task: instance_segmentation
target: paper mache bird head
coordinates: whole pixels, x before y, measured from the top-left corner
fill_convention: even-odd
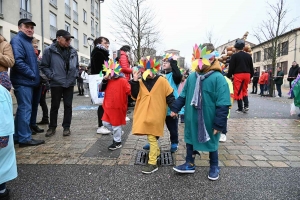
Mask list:
[[[103,71],[105,71],[108,75],[109,73],[111,77],[118,77],[120,75],[121,71],[121,66],[116,62],[111,59],[107,62],[107,61],[104,62],[103,67]]]
[[[148,75],[150,75],[152,77],[159,72],[160,68],[160,62],[155,59],[151,59],[150,56],[148,56],[145,58],[140,59],[140,60],[137,67],[134,67],[133,71],[134,70],[138,70],[142,72],[143,73],[142,76],[145,81]]]
[[[196,44],[195,45],[193,48],[192,67],[192,71],[196,71],[194,70],[198,67],[201,70],[203,66],[204,65],[209,66],[211,65],[209,61],[209,59],[210,59],[215,56],[216,57],[218,56],[218,52],[216,51],[210,52],[212,51],[207,51],[207,47],[206,46],[202,47],[201,43],[199,46]]]

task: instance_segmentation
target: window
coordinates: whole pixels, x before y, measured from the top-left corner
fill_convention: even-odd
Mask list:
[[[94,31],[95,33],[94,28],[94,20],[95,19],[91,18],[91,35],[95,36],[94,35]]]
[[[96,37],[100,37],[99,29],[98,24],[99,23],[95,22],[95,27],[96,33]]]
[[[91,14],[94,15],[94,0],[91,0]]]
[[[17,33],[12,31],[10,31],[10,40],[17,35]]]
[[[23,9],[25,11],[30,12],[30,0],[21,0],[21,9]]]
[[[288,71],[288,61],[284,61],[284,62],[277,63],[277,67],[281,67],[283,72],[284,72],[285,75],[287,75]]]
[[[49,44],[45,43],[44,44],[44,49],[45,49],[49,46],[51,46]]]
[[[288,55],[288,41],[284,42],[281,44],[281,55]]]
[[[70,32],[70,24],[66,22],[65,23],[65,30],[69,32]]]
[[[83,11],[83,21],[86,22],[87,22],[87,13],[84,9]]]
[[[50,37],[51,39],[55,39],[56,38],[57,24],[57,18],[55,14],[51,12],[50,13]]]
[[[3,13],[2,8],[2,0],[0,0],[0,18],[3,18],[3,14],[2,11]]]
[[[87,46],[87,35],[85,34],[83,34],[83,45],[86,46]]]
[[[259,52],[255,52],[253,55],[253,62],[255,63],[256,62],[260,62],[261,58],[261,51],[257,51]]]
[[[271,58],[272,56],[272,47],[270,47],[265,49],[264,50],[264,60],[267,60]]]
[[[281,51],[280,53],[281,48],[279,47],[282,45],[278,44],[277,47],[277,57],[280,57],[281,55]]]
[[[78,22],[78,6],[76,1],[73,1],[73,18],[74,22]]]
[[[50,4],[54,6],[55,7],[57,7],[57,0],[49,0]]]
[[[70,2],[69,0],[65,0],[65,15],[70,18],[71,17],[71,13]]]
[[[99,16],[98,6],[99,8],[99,6],[97,2],[95,2],[95,16],[98,20]]]
[[[74,27],[73,30],[73,34],[74,38],[73,40],[74,44],[73,42],[74,45],[74,48],[78,50],[79,49],[78,40],[78,29]]]

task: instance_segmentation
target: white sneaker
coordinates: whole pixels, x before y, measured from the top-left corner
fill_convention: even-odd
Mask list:
[[[85,97],[89,97],[89,95],[85,95]]]
[[[129,120],[131,119],[126,116],[125,120],[126,122],[129,121],[131,121]]]
[[[109,131],[106,127],[102,126],[98,128],[97,131],[98,134],[102,134],[105,135],[110,133],[112,131]]]
[[[225,142],[227,138],[225,134],[221,133],[221,135],[219,141],[221,142]]]

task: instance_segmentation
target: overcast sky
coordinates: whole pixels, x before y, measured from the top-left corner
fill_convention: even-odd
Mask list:
[[[175,49],[180,51],[180,55],[186,57],[187,63],[191,59],[192,47],[195,43],[204,43],[206,39],[206,35],[207,31],[212,30],[213,36],[217,41],[217,46],[225,43],[231,40],[242,37],[245,32],[249,31],[248,41],[257,44],[258,42],[253,35],[253,30],[260,25],[261,21],[268,18],[267,11],[269,8],[266,0],[179,0],[148,0],[152,5],[157,17],[156,21],[160,21],[159,26],[161,33],[161,41],[157,48],[157,55],[162,54],[164,50]],[[112,30],[108,24],[112,22],[108,19],[111,17],[110,12],[113,0],[106,0],[101,5],[101,35],[108,37],[112,41],[111,50],[117,49],[121,47],[112,42],[116,39],[111,32]],[[290,22],[294,18],[298,17],[291,28],[296,28],[300,27],[300,10],[299,8],[300,0],[286,0],[286,6],[289,12],[286,17],[286,22]],[[279,0],[269,0],[268,3],[275,4]]]

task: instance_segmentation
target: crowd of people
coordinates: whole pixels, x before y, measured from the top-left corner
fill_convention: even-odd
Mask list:
[[[179,68],[177,60],[179,56],[168,54],[164,55],[161,70],[160,62],[148,57],[141,59],[138,65],[132,67],[130,56],[131,47],[127,45],[122,46],[114,60],[110,60],[109,50],[110,40],[104,36],[95,39],[89,67],[79,66],[78,56],[77,52],[70,44],[73,37],[68,31],[58,30],[52,44],[42,52],[38,49],[37,41],[33,36],[36,24],[29,19],[20,19],[18,23],[19,32],[9,43],[0,34],[0,115],[1,119],[0,130],[0,199],[9,199],[9,192],[6,188],[6,182],[17,177],[16,156],[14,146],[24,147],[42,145],[46,141],[33,139],[31,136],[45,131],[37,125],[48,124],[48,129],[44,137],[50,137],[56,134],[58,116],[61,100],[63,100],[64,112],[62,125],[63,129],[62,135],[66,137],[71,136],[72,106],[74,87],[77,83],[79,96],[89,97],[89,75],[99,75],[103,77],[100,87],[100,91],[105,93],[103,104],[99,105],[97,113],[98,127],[95,133],[104,134],[113,133],[113,142],[107,149],[114,150],[122,147],[122,126],[126,124],[128,106],[134,106],[132,134],[146,136],[148,142],[142,148],[149,151],[149,160],[146,166],[142,168],[142,173],[150,174],[158,170],[157,160],[160,155],[160,149],[158,143],[159,138],[163,136],[165,124],[170,134],[170,152],[175,153],[178,149],[178,122],[185,123],[184,134],[184,140],[186,144],[186,163],[172,168],[179,173],[195,173],[195,158],[199,151],[209,152],[210,168],[207,177],[211,180],[218,180],[220,171],[218,160],[218,153],[219,141],[226,142],[227,124],[230,109],[233,103],[233,99],[237,101],[238,107],[237,113],[244,113],[249,112],[248,85],[252,79],[253,85],[252,94],[257,94],[257,84],[260,84],[260,94],[263,95],[268,85],[270,77],[267,72],[263,71],[260,77],[258,70],[254,69],[251,56],[243,50],[246,42],[242,39],[238,39],[234,46],[238,51],[231,56],[229,67],[218,61],[214,46],[210,43],[205,43],[194,48],[192,73]],[[291,91],[291,99],[296,95],[295,102],[299,107],[300,75],[299,67],[295,61],[288,75]],[[282,97],[281,87],[284,75],[279,66],[274,79],[279,97]],[[17,110],[14,119],[10,92],[13,87],[17,102]],[[51,89],[51,100],[50,115],[48,115],[48,108],[46,102],[46,93]],[[109,72],[104,68],[110,64],[121,67],[121,71]],[[37,122],[38,104],[42,107],[43,116],[41,121]],[[10,67],[10,75],[7,73]]]

